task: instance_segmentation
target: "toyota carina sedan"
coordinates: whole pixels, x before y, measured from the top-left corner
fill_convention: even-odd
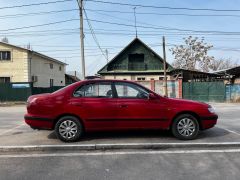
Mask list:
[[[27,113],[25,116],[25,122],[34,129],[42,129],[55,130],[57,137],[61,140],[67,142],[77,141],[82,136],[84,132],[95,131],[118,130],[147,129],[160,129],[171,130],[175,137],[184,140],[190,140],[196,138],[200,130],[204,130],[212,127],[216,124],[218,116],[210,105],[204,103],[187,100],[170,98],[164,97],[134,82],[117,80],[85,80],[70,85],[50,94],[42,94],[30,96],[27,102]]]

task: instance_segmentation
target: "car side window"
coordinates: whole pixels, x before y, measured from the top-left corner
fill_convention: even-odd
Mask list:
[[[86,97],[103,98],[112,98],[113,96],[111,85],[111,83],[94,83],[90,84],[87,84],[82,86],[75,91],[73,95],[75,97]]]
[[[148,92],[144,89],[139,86],[135,85],[136,84],[127,83],[117,82],[116,84],[115,82],[115,87],[117,92],[118,98],[128,98],[143,99],[147,99],[148,97]]]

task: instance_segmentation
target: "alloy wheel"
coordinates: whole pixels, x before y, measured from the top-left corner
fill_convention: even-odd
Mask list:
[[[78,131],[77,125],[74,121],[70,120],[66,120],[62,122],[59,126],[59,132],[62,137],[66,139],[71,139],[75,137]]]
[[[195,131],[196,130],[196,126],[192,119],[188,118],[184,118],[180,120],[177,124],[177,129],[180,135],[181,134],[183,136],[188,137],[192,135]]]

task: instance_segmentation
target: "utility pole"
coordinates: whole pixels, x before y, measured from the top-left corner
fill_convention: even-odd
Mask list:
[[[167,85],[167,81],[166,66],[166,57],[165,42],[165,38],[164,35],[162,41],[163,39],[163,53],[164,67],[164,85],[163,83],[164,90],[164,94],[167,98],[168,94]]]
[[[81,57],[82,73],[82,78],[85,79],[85,63],[84,48],[84,40],[83,25],[83,0],[77,0],[79,8],[80,22],[80,36],[81,52]]]
[[[108,55],[108,50],[106,49],[105,51],[107,60],[107,64],[109,60]]]
[[[138,35],[137,31],[137,27],[136,22],[137,24],[136,19],[136,7],[132,8],[134,9],[134,19],[135,23],[134,27],[135,26],[136,37],[136,39]]]

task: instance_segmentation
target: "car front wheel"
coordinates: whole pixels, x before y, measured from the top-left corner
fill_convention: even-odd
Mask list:
[[[61,118],[60,118],[56,124],[55,127],[55,132],[58,138],[63,141],[66,142],[73,142],[79,140],[79,139],[83,133],[83,127],[81,123],[76,117],[70,116],[65,116]]]
[[[196,138],[199,132],[199,124],[196,118],[193,116],[189,114],[183,114],[175,118],[175,119],[172,126],[172,132],[175,137],[182,140],[191,140]]]

